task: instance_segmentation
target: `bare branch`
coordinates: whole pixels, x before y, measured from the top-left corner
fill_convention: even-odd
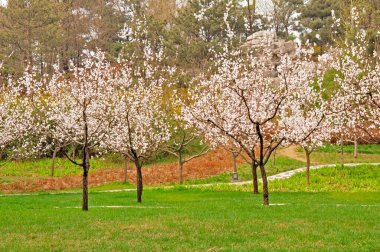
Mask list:
[[[83,167],[83,163],[79,163],[74,160],[68,156],[66,152],[64,152],[65,157],[71,162],[76,165],[79,166]]]
[[[198,154],[194,155],[187,159],[184,159],[183,162],[184,163],[191,161],[193,159],[197,158],[206,154],[207,154],[210,149],[206,146],[205,146]]]

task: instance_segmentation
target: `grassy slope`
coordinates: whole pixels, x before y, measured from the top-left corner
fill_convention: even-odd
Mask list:
[[[311,177],[311,185],[307,187],[305,173],[299,173],[286,180],[279,180],[271,181],[270,184],[271,190],[292,191],[310,191],[314,192],[331,191],[343,191],[356,192],[365,191],[380,192],[380,166],[376,166],[362,165],[364,166],[350,167],[345,167],[343,168],[339,166],[319,169],[320,170],[311,170],[310,179]]]
[[[277,180],[269,181],[269,190],[272,191],[295,192],[369,192],[380,192],[380,166],[362,165],[361,166],[349,167],[342,167],[338,166],[334,167],[328,167],[315,170],[311,170],[310,178],[312,183],[308,186],[306,183],[306,177],[304,172],[296,174],[288,179],[282,180]],[[222,184],[218,184],[206,189],[220,190],[224,190],[243,191],[248,192],[252,191],[252,185],[248,184],[243,186],[239,186]]]
[[[378,144],[367,144],[365,145],[363,144],[358,146],[358,152],[362,154],[379,154],[380,152],[380,145]],[[326,145],[322,147],[317,150],[319,152],[325,152],[329,153],[340,152],[341,148],[339,145],[327,144]],[[350,144],[352,145],[344,145],[344,153],[354,153],[354,145]]]
[[[217,192],[192,190],[149,190],[145,192],[142,207],[148,208],[124,208],[116,209],[92,208],[87,214],[78,209],[66,209],[67,206],[80,206],[81,194],[69,195],[49,195],[0,198],[0,231],[1,237],[0,250],[5,251],[178,251],[225,251],[238,250],[242,251],[275,250],[380,251],[380,193],[271,193],[271,201],[289,205],[264,207],[261,204],[261,195],[254,196],[246,192]],[[90,205],[125,205],[136,207],[134,192],[122,193],[90,193]],[[364,207],[358,204],[372,204],[378,206]],[[339,207],[335,204],[346,204]]]

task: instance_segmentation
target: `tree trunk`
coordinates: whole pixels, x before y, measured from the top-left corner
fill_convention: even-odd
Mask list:
[[[127,183],[128,181],[128,160],[126,156],[124,156],[124,183]]]
[[[235,154],[234,153],[232,154],[233,158],[233,171],[236,175],[237,171],[238,173],[237,168],[237,163],[236,158],[237,158]]]
[[[343,169],[344,165],[344,143],[343,138],[342,136],[340,141],[341,149],[341,154],[340,152],[341,156],[341,166]]]
[[[71,154],[71,157],[74,161],[76,158],[76,146],[74,146],[74,148]]]
[[[257,170],[257,166],[252,159],[252,164],[251,166],[253,178],[253,193],[255,194],[259,194],[258,185]]]
[[[233,181],[237,181],[238,179],[237,161],[236,158],[237,160],[237,155],[233,152],[232,151],[233,165],[233,178],[232,176]]]
[[[178,180],[179,184],[183,184],[183,163],[184,165],[182,158],[182,156],[179,152],[178,161]]]
[[[56,147],[53,152],[52,160],[51,169],[51,177],[54,177],[55,169],[55,162],[56,156],[58,152],[60,149],[59,147]]]
[[[254,15],[256,14],[256,0],[253,1],[252,5],[251,6],[250,0],[247,0],[247,5],[249,22],[250,34],[249,34],[250,36],[253,32],[254,31],[253,26]]]
[[[269,205],[269,199],[268,182],[267,177],[264,165],[260,165],[260,169],[262,177],[263,187],[263,204],[265,205]]]
[[[310,153],[311,155],[310,150],[309,152],[306,148],[305,150],[306,158],[306,179],[307,185],[310,185]]]
[[[82,210],[84,211],[88,211],[88,174],[90,169],[90,165],[89,158],[90,160],[89,152],[87,148],[84,148],[83,159],[83,193]]]
[[[354,158],[356,159],[358,156],[358,140],[355,134],[354,145]]]
[[[140,161],[135,161],[136,168],[137,172],[137,201],[138,203],[142,203],[143,184],[142,172],[142,168],[139,162]]]

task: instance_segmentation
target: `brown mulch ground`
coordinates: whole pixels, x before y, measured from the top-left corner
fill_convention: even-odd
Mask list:
[[[206,155],[191,161],[185,164],[183,174],[184,179],[193,179],[204,178],[226,172],[232,171],[232,165],[231,154],[223,149],[219,149],[211,152]],[[82,176],[65,176],[67,177],[51,178],[38,178],[34,180],[29,180],[19,181],[7,184],[0,184],[0,191],[8,193],[13,192],[26,192],[46,190],[60,190],[72,188],[80,188],[82,183]],[[176,163],[167,164],[152,165],[143,169],[143,180],[145,185],[159,185],[172,183],[178,181],[178,170]],[[103,169],[92,172],[89,176],[89,186],[98,186],[106,183],[118,181],[123,181],[124,175],[124,171],[121,167],[117,169]],[[135,183],[136,179],[136,172],[134,167],[130,167],[128,173],[129,183]],[[237,160],[241,163],[243,160]]]

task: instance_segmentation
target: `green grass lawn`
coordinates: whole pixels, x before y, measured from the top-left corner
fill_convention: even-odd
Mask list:
[[[83,212],[79,209],[65,207],[81,207],[81,194],[65,194],[15,197],[0,197],[0,231],[1,237],[0,250],[5,251],[234,251],[286,250],[341,251],[380,251],[380,193],[302,193],[276,192],[271,194],[271,203],[286,203],[285,205],[261,206],[262,196],[246,192],[187,190],[174,189],[172,190],[145,190],[143,205],[136,205],[134,192],[108,193],[90,193],[90,212]],[[91,206],[128,206],[128,208],[96,208]]]
[[[262,206],[262,195],[252,195],[251,185],[239,186],[216,185],[211,187],[188,188],[184,186],[151,188],[146,189],[143,196],[144,203],[140,205],[136,203],[135,191],[106,193],[98,191],[109,189],[132,188],[131,184],[113,183],[91,189],[89,198],[90,212],[81,212],[81,195],[79,191],[54,194],[44,193],[26,196],[0,196],[0,251],[242,251],[278,250],[283,251],[380,251],[380,166],[363,165],[358,167],[334,167],[311,170],[311,186],[306,186],[304,173],[300,173],[286,180],[269,182],[271,206],[266,207]],[[276,162],[277,166],[268,166],[268,174],[278,173],[278,169],[292,169],[301,164],[291,160],[279,158]],[[243,165],[239,168],[247,173],[249,169]],[[116,208],[104,208],[104,206],[116,206]]]

